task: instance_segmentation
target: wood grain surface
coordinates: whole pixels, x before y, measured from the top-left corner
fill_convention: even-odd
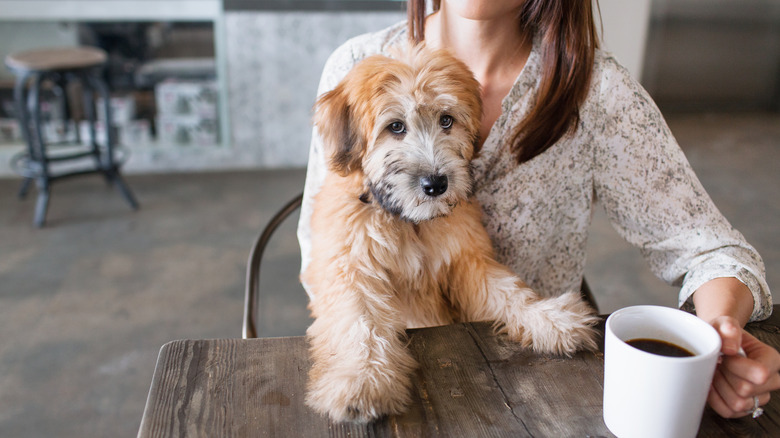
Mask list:
[[[310,410],[304,403],[306,381],[309,364],[306,339],[302,337],[254,339],[185,340],[168,343],[161,349],[138,437],[509,437],[612,437],[602,420],[603,356],[601,352],[582,352],[571,358],[536,354],[494,334],[489,323],[470,323],[409,331],[409,347],[421,365],[415,374],[413,401],[405,415],[387,417],[371,424],[334,423]],[[708,409],[702,420],[699,437],[780,437],[780,398],[775,394],[759,419],[724,420]],[[776,305],[774,315],[767,321],[750,324],[748,330],[762,340],[780,350],[780,316]]]

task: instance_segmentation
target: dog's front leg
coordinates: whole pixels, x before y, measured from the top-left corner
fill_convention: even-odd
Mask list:
[[[393,303],[395,299],[384,281],[354,272],[341,277],[345,281],[337,281],[329,286],[326,292],[312,301],[311,305],[315,320],[307,332],[311,346],[313,364],[311,369],[306,403],[320,413],[328,415],[335,421],[370,421],[385,415],[398,414],[403,412],[409,401],[411,376],[417,364],[406,347],[404,337],[405,325]]]
[[[596,349],[595,341],[596,333],[593,327],[598,320],[590,306],[583,301],[578,293],[568,292],[556,297],[543,298],[530,288],[509,269],[487,256],[472,254],[456,262],[452,269],[454,280],[451,287],[452,298],[468,320],[491,320],[500,324],[500,329],[512,339],[539,352],[571,355],[578,349]]]

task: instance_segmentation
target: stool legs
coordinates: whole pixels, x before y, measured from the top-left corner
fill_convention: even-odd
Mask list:
[[[26,98],[25,96],[26,84],[30,75],[19,75],[16,79],[14,90],[14,99],[16,110],[18,120],[23,139],[27,147],[27,154],[32,159],[35,155],[34,147],[28,131],[29,123],[25,106]],[[26,196],[33,178],[25,175],[18,193],[19,199],[24,199]]]
[[[26,175],[18,193],[19,198],[25,198],[33,179],[35,180],[38,190],[34,219],[34,225],[40,228],[44,224],[50,195],[47,157],[43,146],[40,119],[39,91],[42,79],[40,75],[21,74],[17,78],[14,89],[14,96],[21,132],[27,146],[30,170],[36,175]],[[32,82],[28,91],[28,82]]]
[[[32,116],[32,123],[30,129],[31,136],[34,140],[32,144],[37,153],[36,158],[39,166],[36,184],[38,193],[34,218],[34,226],[41,227],[44,225],[50,196],[50,186],[49,159],[46,152],[46,147],[43,132],[40,98],[41,85],[43,80],[43,75],[36,75],[33,80],[33,84],[28,96],[28,111]]]
[[[38,195],[36,201],[36,205],[33,224],[39,228],[45,224],[46,216],[50,194],[50,189],[46,181],[39,181],[38,191]],[[40,183],[44,183],[42,188]]]
[[[114,148],[117,143],[116,134],[111,128],[110,92],[107,85],[99,76],[99,72],[92,70],[84,70],[75,72],[53,75],[31,72],[18,73],[14,89],[14,95],[21,132],[27,146],[27,165],[23,175],[24,179],[18,193],[20,199],[25,198],[32,182],[36,183],[38,195],[34,215],[34,225],[40,227],[45,224],[50,194],[51,181],[58,178],[88,173],[100,172],[109,184],[117,188],[133,210],[137,210],[139,205],[128,185],[124,182],[114,157]],[[50,158],[47,152],[47,145],[43,135],[43,128],[40,98],[41,84],[46,77],[54,80],[67,106],[67,80],[76,79],[82,83],[85,112],[89,128],[89,151],[84,154],[67,157]],[[74,157],[91,155],[94,161],[94,168],[90,170],[51,175],[49,167],[51,159],[59,161]],[[106,141],[105,148],[101,148],[97,141],[95,105],[94,94],[101,96],[106,116]],[[69,109],[65,108],[63,123],[68,123]],[[77,139],[81,140],[76,127]]]
[[[24,199],[26,196],[30,186],[32,179],[27,177],[24,177],[21,185],[17,195],[19,199]]]
[[[112,170],[107,172],[107,175],[112,184],[117,188],[133,210],[138,210],[139,205],[128,185],[124,181],[120,174],[116,168]]]
[[[110,96],[109,90],[107,85],[103,79],[96,75],[91,75],[86,78],[90,87],[94,87],[102,98],[103,112],[106,116],[106,153],[97,155],[103,173],[107,180],[119,190],[133,210],[137,210],[139,206],[132,192],[126,184],[123,179],[114,160],[114,146],[117,144],[115,131],[111,127],[111,119]],[[94,132],[94,123],[91,123],[92,128],[91,135],[92,135],[93,147],[96,147]]]

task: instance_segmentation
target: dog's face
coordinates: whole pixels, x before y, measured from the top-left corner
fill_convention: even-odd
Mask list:
[[[335,89],[323,95],[316,104],[315,123],[322,137],[326,155],[330,158],[330,169],[344,177],[358,171],[364,176],[364,184],[375,200],[387,211],[415,223],[448,214],[456,204],[470,195],[472,188],[471,161],[476,153],[481,111],[479,84],[465,65],[446,52],[415,48],[395,59],[381,56],[369,57],[357,65]]]

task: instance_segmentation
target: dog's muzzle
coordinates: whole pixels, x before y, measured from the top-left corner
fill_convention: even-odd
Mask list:
[[[448,177],[445,175],[431,175],[420,178],[420,185],[424,193],[429,196],[434,197],[440,196],[446,192],[448,187]]]

